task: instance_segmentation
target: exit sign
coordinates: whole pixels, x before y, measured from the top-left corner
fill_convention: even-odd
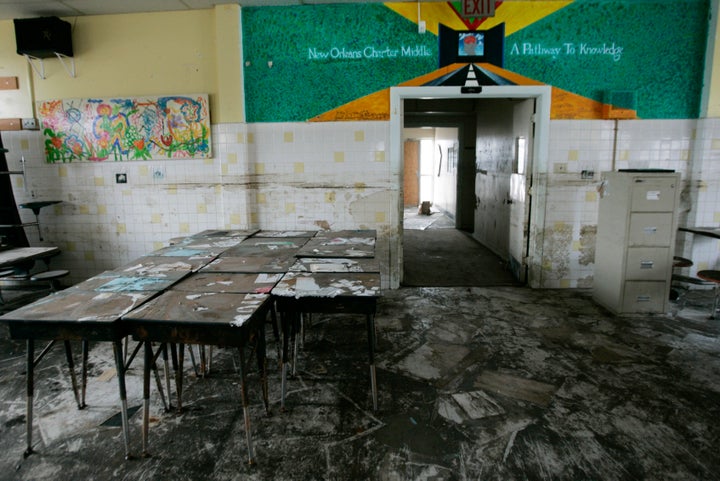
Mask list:
[[[495,15],[495,0],[462,0],[462,16],[466,18],[487,17],[491,17]]]

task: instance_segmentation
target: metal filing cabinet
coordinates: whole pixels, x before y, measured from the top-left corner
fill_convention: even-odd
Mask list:
[[[680,188],[680,174],[672,172],[639,171],[607,172],[602,174],[596,248],[593,299],[616,314],[631,313],[663,313],[667,311],[677,223],[677,210]]]

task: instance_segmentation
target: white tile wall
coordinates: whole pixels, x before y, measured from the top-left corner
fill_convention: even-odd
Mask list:
[[[269,229],[374,228],[383,233],[389,231],[390,222],[397,222],[397,215],[392,211],[397,204],[397,195],[389,181],[389,164],[386,160],[388,128],[386,122],[337,123],[221,124],[212,128],[214,158],[131,162],[48,164],[44,162],[42,137],[38,131],[2,132],[10,169],[20,169],[20,158],[26,158],[26,177],[13,176],[13,189],[17,204],[33,200],[63,200],[61,204],[43,209],[40,214],[43,242],[33,227],[25,229],[31,245],[58,245],[63,252],[53,263],[71,270],[70,282],[76,282],[107,269],[111,269],[165,245],[169,239],[207,229],[259,227]],[[33,222],[35,216],[28,210],[20,209],[23,222]],[[129,177],[126,184],[115,184],[115,173],[125,173]]]
[[[40,241],[34,228],[26,229],[31,245],[55,244],[63,250],[55,265],[70,268],[73,283],[164,246],[169,239],[206,229],[260,227],[269,229],[376,228],[382,237],[394,239],[398,232],[398,181],[388,161],[389,126],[387,122],[225,124],[213,126],[213,159],[57,164],[44,164],[42,139],[39,131],[2,132],[10,169],[19,169],[21,156],[26,159],[27,181],[15,175],[12,182],[17,203],[33,200],[63,200],[62,204],[42,210],[40,216],[44,242]],[[683,173],[682,223],[720,226],[720,119],[698,120],[635,120],[629,121],[559,120],[551,122],[548,162],[545,226],[535,226],[544,233],[541,287],[592,287],[594,244],[590,241],[597,224],[597,186],[601,171],[624,168],[669,168]],[[713,240],[678,236],[678,253],[695,260],[693,270],[719,267],[720,244]],[[115,173],[127,173],[128,184],[115,184]],[[21,209],[23,221],[35,221],[31,211]],[[567,173],[554,173],[555,163],[566,164]],[[594,179],[580,179],[581,171],[595,171]],[[381,252],[390,250],[379,241]]]

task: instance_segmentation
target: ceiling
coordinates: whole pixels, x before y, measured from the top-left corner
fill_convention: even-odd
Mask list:
[[[77,16],[134,13],[184,10],[207,9],[219,4],[239,4],[243,6],[268,6],[334,3],[379,3],[383,0],[234,0],[89,0],[0,0],[0,20],[8,20],[16,18],[30,18],[46,16],[71,17]],[[416,1],[414,0],[393,0],[397,1]],[[421,0],[424,2],[441,0]]]

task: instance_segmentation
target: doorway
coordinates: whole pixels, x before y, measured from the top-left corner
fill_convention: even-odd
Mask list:
[[[549,121],[550,87],[484,87],[480,94],[461,94],[458,87],[399,87],[391,89],[391,158],[400,180],[399,218],[397,263],[391,266],[391,284],[401,285],[408,267],[405,262],[405,249],[411,256],[416,230],[401,221],[410,207],[405,194],[409,184],[417,182],[419,188],[421,174],[415,179],[408,179],[405,161],[406,147],[420,151],[421,131],[427,130],[426,137],[434,138],[429,132],[433,129],[446,132],[456,128],[458,140],[436,148],[432,174],[434,179],[433,203],[432,215],[439,214],[451,220],[428,230],[450,230],[471,241],[483,251],[469,253],[459,247],[449,247],[447,255],[455,257],[440,262],[438,269],[463,270],[479,257],[490,256],[492,263],[471,269],[469,274],[477,276],[482,285],[528,284],[533,288],[540,280],[537,270],[532,267],[541,260],[542,233],[533,226],[544,225],[544,195],[537,196],[544,190],[540,184],[531,199],[529,192],[534,176],[545,170]],[[421,254],[424,263],[431,263],[449,241],[445,238],[431,251],[426,249]],[[456,180],[450,182],[454,190],[441,181],[442,176],[456,170]],[[407,143],[409,137],[419,137],[413,147]],[[498,168],[492,163],[502,161],[504,167]],[[431,242],[423,240],[422,244],[429,248]],[[475,281],[469,280],[467,285],[473,285]]]

